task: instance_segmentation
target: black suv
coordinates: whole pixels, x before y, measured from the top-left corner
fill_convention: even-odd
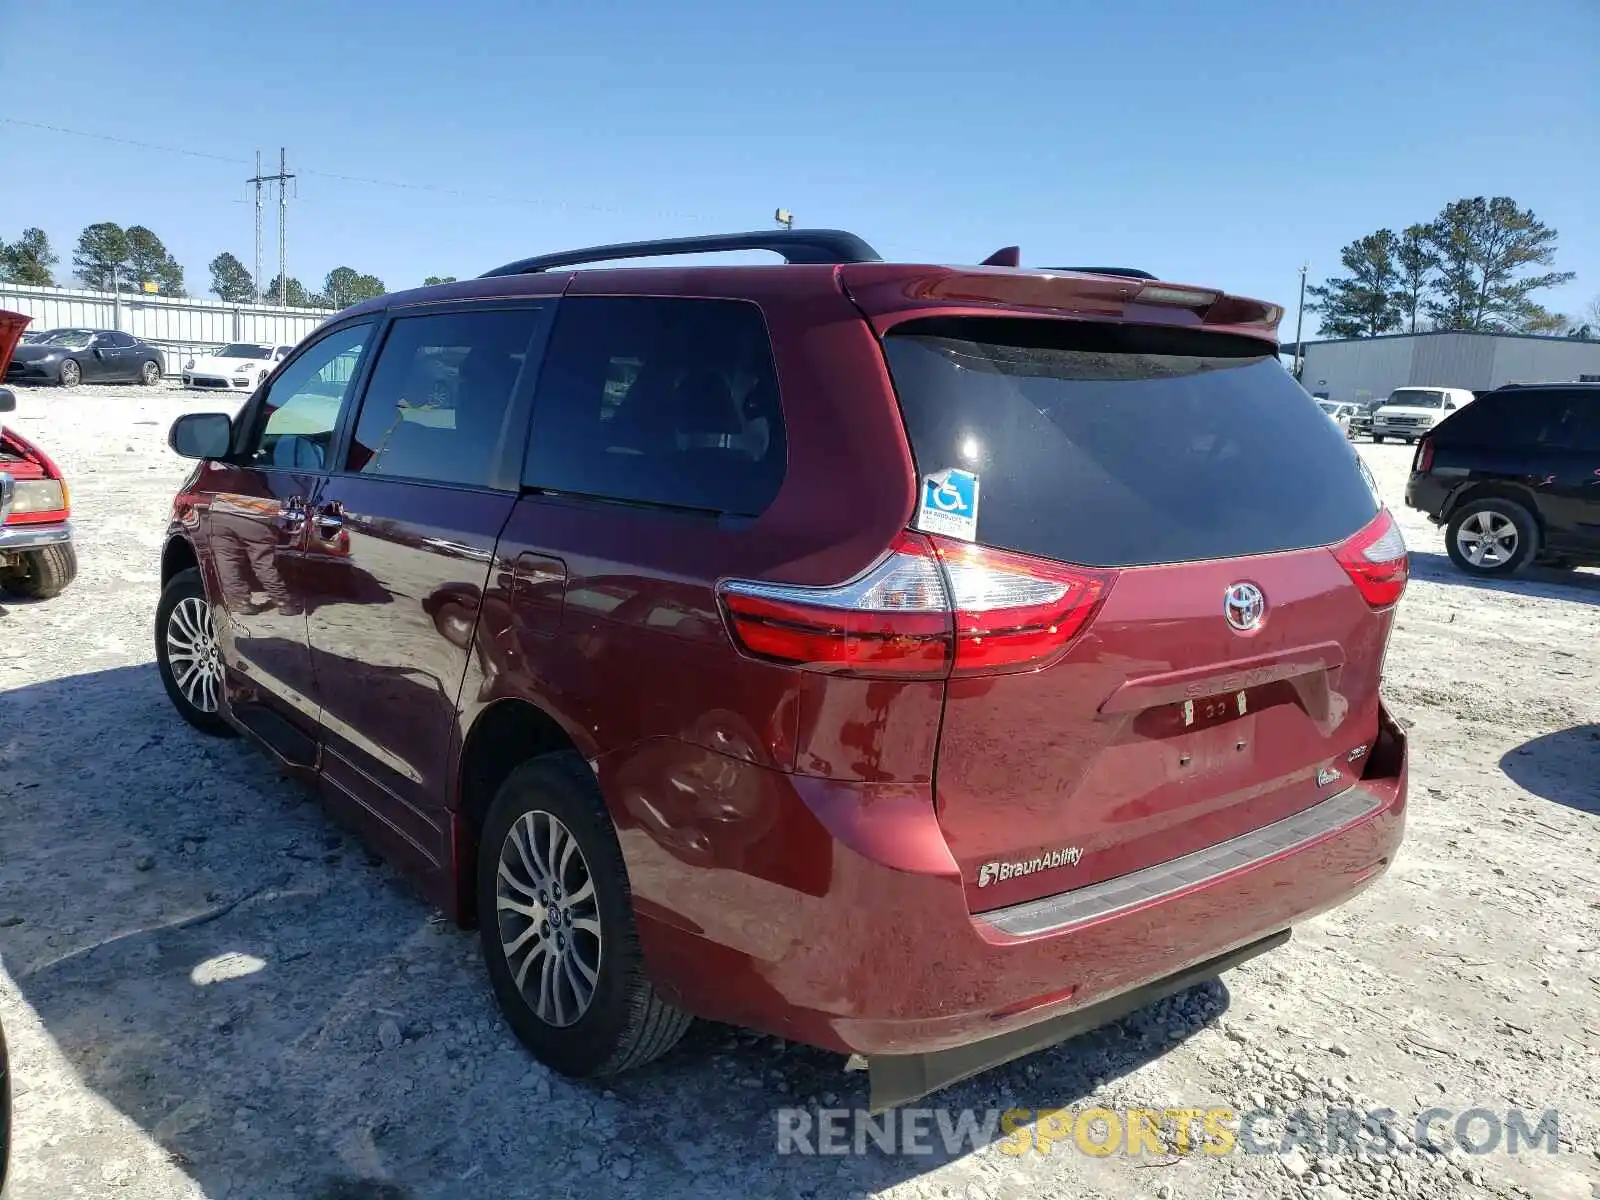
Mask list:
[[[1448,555],[1463,570],[1477,575],[1508,576],[1532,562],[1561,567],[1600,565],[1600,383],[1513,385],[1488,392],[1441,423],[1417,445],[1405,501],[1446,527]]]

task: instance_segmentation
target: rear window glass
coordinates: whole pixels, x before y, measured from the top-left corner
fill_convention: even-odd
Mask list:
[[[1544,447],[1589,451],[1600,450],[1600,388],[1593,391],[1550,389],[1510,390],[1488,394],[1456,413],[1439,426],[1433,437],[1440,443],[1448,445],[1498,447]]]
[[[1284,551],[1338,542],[1363,527],[1377,512],[1376,500],[1343,433],[1259,342],[1208,334],[1034,320],[978,318],[913,322],[886,338],[886,350],[919,470],[925,475],[958,468],[978,474],[977,541],[1065,562],[1108,567],[1188,561]]]

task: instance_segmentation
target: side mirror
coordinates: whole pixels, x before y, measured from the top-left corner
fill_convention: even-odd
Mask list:
[[[180,416],[171,427],[168,440],[169,447],[181,457],[202,460],[223,458],[229,453],[232,437],[232,420],[224,413],[196,413]]]
[[[8,388],[0,387],[0,413],[5,413],[14,411],[16,407],[16,398],[14,392]]]

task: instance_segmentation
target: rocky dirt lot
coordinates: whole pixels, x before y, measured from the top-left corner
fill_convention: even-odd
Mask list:
[[[1409,448],[1360,447],[1409,535],[1415,568],[1388,660],[1389,695],[1414,739],[1409,839],[1390,874],[1352,903],[1303,927],[1289,946],[1106,1030],[949,1090],[932,1102],[949,1108],[1070,1107],[1393,1109],[1404,1132],[1425,1109],[1560,1112],[1559,1154],[1408,1151],[1378,1158],[1297,1145],[1283,1154],[1090,1156],[1060,1142],[1049,1155],[986,1149],[916,1155],[778,1156],[775,1110],[863,1105],[866,1082],[828,1055],[723,1028],[698,1028],[665,1063],[602,1087],[571,1085],[531,1062],[496,1016],[472,936],[452,928],[245,745],[202,739],[170,711],[152,662],[151,625],[166,504],[186,469],[164,446],[170,419],[209,401],[160,388],[22,392],[14,424],[56,455],[73,483],[82,577],[55,602],[4,605],[0,629],[0,1017],[12,1042],[17,1083],[14,1200],[117,1196],[132,1198],[745,1197],[1568,1197],[1600,1196],[1600,692],[1600,574],[1539,572],[1506,584],[1474,584],[1448,564],[1439,533],[1400,504]]]

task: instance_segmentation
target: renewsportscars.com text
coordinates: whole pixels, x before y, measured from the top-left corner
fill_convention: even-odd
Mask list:
[[[1308,1152],[1365,1156],[1445,1152],[1455,1146],[1469,1154],[1559,1152],[1560,1114],[1556,1109],[1542,1111],[1431,1108],[1405,1119],[1391,1109],[1331,1109],[1319,1115],[1301,1109],[1285,1112],[1216,1106],[1201,1108],[1087,1108],[985,1110],[905,1108],[874,1116],[861,1109],[778,1109],[775,1114],[779,1155],[958,1154],[994,1144],[1007,1155],[1081,1153],[1096,1157],[1185,1154],[1285,1154],[1296,1147]]]

